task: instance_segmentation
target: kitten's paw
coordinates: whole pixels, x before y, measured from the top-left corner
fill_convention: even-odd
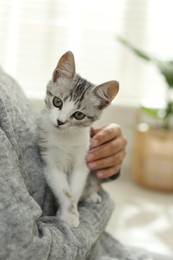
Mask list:
[[[79,225],[79,213],[77,212],[74,214],[66,212],[67,213],[59,214],[57,211],[57,217],[63,221],[64,222],[71,227],[77,228]]]
[[[102,200],[100,196],[99,197],[98,193],[94,192],[96,193],[92,193],[88,198],[86,198],[87,203],[88,202],[100,203]]]

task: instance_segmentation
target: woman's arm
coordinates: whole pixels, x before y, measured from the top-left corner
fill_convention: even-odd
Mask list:
[[[0,128],[0,259],[11,259],[15,260],[24,259],[34,260],[59,259],[71,260],[76,259],[85,259],[89,251],[105,228],[111,214],[113,207],[112,203],[106,193],[102,192],[102,203],[98,204],[87,204],[83,203],[79,208],[80,214],[80,225],[77,229],[69,227],[58,219],[57,217],[46,216],[42,217],[42,211],[40,207],[27,190],[21,173],[17,154],[15,150],[4,132]]]

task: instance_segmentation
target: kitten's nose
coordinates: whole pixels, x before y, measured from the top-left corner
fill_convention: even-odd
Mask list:
[[[58,127],[60,125],[62,125],[66,123],[59,120],[57,120]]]

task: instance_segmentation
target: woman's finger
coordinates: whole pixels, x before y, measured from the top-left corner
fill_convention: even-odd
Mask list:
[[[97,160],[93,161],[88,163],[88,166],[90,170],[98,170],[100,169],[112,167],[117,165],[121,164],[124,158],[125,154],[125,153],[123,150],[118,153],[111,156],[107,157]]]
[[[121,131],[119,126],[114,124],[110,124],[109,126],[103,128],[97,132],[97,131],[98,130],[93,130],[93,134],[94,132],[95,131],[95,135],[92,137],[91,142],[91,147],[93,147],[93,148],[101,145],[105,143],[110,141],[111,140],[117,138],[115,137],[120,135],[120,131]]]
[[[106,179],[110,177],[116,173],[118,173],[120,171],[121,167],[121,165],[117,165],[117,166],[106,168],[99,171],[98,170],[96,174],[97,176],[97,177],[102,179]]]

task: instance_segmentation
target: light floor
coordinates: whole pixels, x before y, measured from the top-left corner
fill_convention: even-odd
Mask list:
[[[119,240],[124,243],[130,245],[142,247],[146,249],[160,253],[169,255],[173,256],[173,193],[165,193],[153,191],[139,187],[132,181],[130,177],[126,177],[125,174],[117,180],[107,184],[103,187],[110,193],[110,195],[115,202],[116,203],[116,207],[111,218],[106,230]]]

